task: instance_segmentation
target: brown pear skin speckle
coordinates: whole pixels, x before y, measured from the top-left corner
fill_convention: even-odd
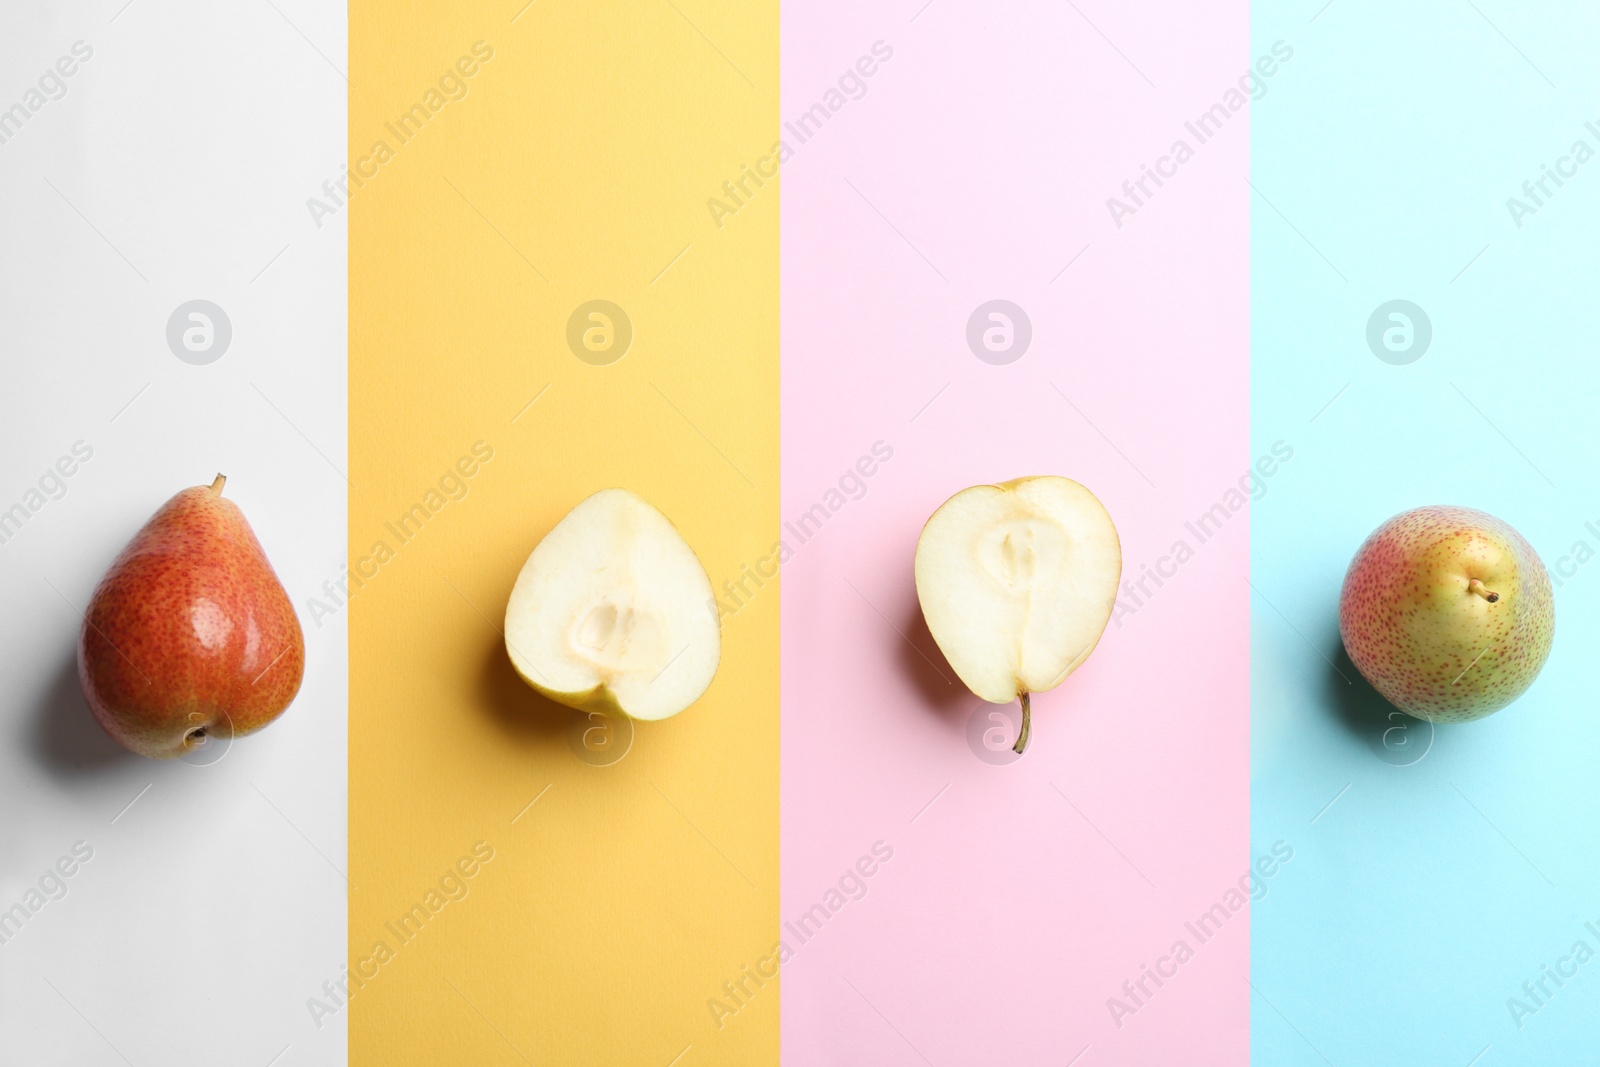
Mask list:
[[[1514,528],[1491,515],[1462,507],[1436,506],[1406,511],[1383,524],[1361,546],[1347,572],[1340,599],[1340,633],[1350,658],[1362,675],[1399,710],[1434,723],[1460,723],[1482,718],[1509,705],[1531,686],[1550,652],[1554,629],[1553,595],[1548,575],[1536,552]]]
[[[237,504],[221,496],[222,477],[215,484],[182,490],[160,508],[117,557],[91,597],[80,634],[78,653],[79,677],[89,709],[106,732],[131,751],[153,758],[171,758],[192,750],[204,738],[224,739],[250,733],[272,722],[293,701],[303,677],[304,637],[289,599]]]

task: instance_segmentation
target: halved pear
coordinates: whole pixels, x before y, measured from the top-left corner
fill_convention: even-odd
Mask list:
[[[709,688],[720,660],[720,635],[711,585],[702,564],[671,522],[657,509],[629,490],[613,488],[589,496],[564,517],[535,548],[519,574],[508,603],[505,626],[506,647],[513,666],[526,682],[553,700],[577,709],[651,720],[665,719],[687,708]]]
[[[1120,542],[1114,524],[1100,501],[1083,485],[1063,477],[1041,476],[969,488],[953,496],[931,516],[920,535],[915,558],[915,579],[919,601],[930,632],[961,680],[981,699],[1004,705],[1021,698],[1023,720],[1014,751],[1023,752],[1031,731],[1030,694],[1054,688],[1090,656],[1112,614],[1121,572]]]

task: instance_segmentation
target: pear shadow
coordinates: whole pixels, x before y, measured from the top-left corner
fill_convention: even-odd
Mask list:
[[[1365,679],[1350,659],[1342,643],[1336,636],[1336,651],[1331,658],[1335,669],[1327,674],[1325,692],[1336,718],[1352,737],[1368,742],[1375,733],[1379,734],[1391,724],[1390,714],[1398,710]]]
[[[108,735],[97,722],[88,708],[82,693],[75,654],[67,657],[55,673],[34,709],[33,748],[39,762],[58,779],[95,773],[139,759]]]
[[[503,641],[496,640],[487,646],[478,681],[478,695],[489,716],[504,733],[523,743],[567,746],[565,736],[579,713],[553,701],[536,691],[521,678],[511,664]]]
[[[961,681],[942,653],[928,628],[919,604],[914,596],[899,628],[907,639],[899,644],[900,665],[925,705],[955,728],[964,729],[973,707],[979,700]]]
[[[1413,717],[1394,706],[1356,669],[1335,630],[1337,652],[1331,657],[1336,671],[1329,672],[1324,694],[1338,721],[1350,735],[1381,761],[1397,767],[1413,767],[1441,746],[1447,731],[1427,721]]]

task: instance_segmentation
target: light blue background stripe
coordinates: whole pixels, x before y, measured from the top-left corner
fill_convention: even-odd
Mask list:
[[[1551,1067],[1600,1063],[1600,709],[1594,670],[1600,640],[1600,166],[1600,13],[1593,4],[1457,0],[1299,0],[1255,5],[1252,56],[1285,39],[1296,54],[1252,108],[1252,437],[1257,456],[1281,439],[1295,450],[1252,509],[1252,834],[1258,846],[1282,838],[1297,850],[1253,911],[1253,1062],[1264,1065]],[[1395,718],[1341,653],[1336,602],[1346,564],[1369,531],[1398,511],[1439,502],[1481,507],[1518,527],[1552,568],[1562,568],[1554,652],[1536,686],[1514,706],[1478,724],[1438,728]],[[1394,366],[1375,357],[1365,338],[1368,316],[1392,298],[1416,302],[1432,322],[1432,344],[1417,362]],[[1506,202],[1581,139],[1598,154],[1517,226]],[[1522,990],[1582,941],[1598,955],[1538,1006]],[[1538,1011],[1515,1022],[1507,1001],[1515,996]]]

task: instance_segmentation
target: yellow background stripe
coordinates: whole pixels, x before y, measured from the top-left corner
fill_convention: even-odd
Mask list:
[[[666,1064],[686,1048],[681,1065],[776,1063],[779,995],[772,982],[718,1030],[705,1003],[775,944],[778,924],[778,593],[774,580],[724,625],[722,667],[708,695],[678,718],[639,726],[628,755],[609,767],[586,764],[571,748],[573,714],[539,698],[513,675],[499,631],[512,581],[536,542],[584,496],[617,484],[641,493],[677,524],[718,586],[770,551],[778,530],[778,188],[771,182],[718,229],[705,202],[773,143],[777,126],[777,5],[718,0],[461,4],[358,1],[351,6],[350,203],[350,557],[357,572],[350,602],[350,963],[361,970],[348,1007],[352,1064]],[[622,306],[634,327],[631,348],[618,363],[591,366],[567,348],[567,319],[580,304],[601,297]]]

